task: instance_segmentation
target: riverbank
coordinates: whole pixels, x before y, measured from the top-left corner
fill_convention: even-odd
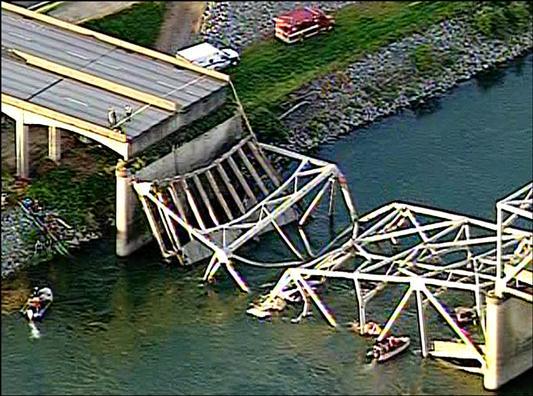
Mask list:
[[[383,117],[394,114],[403,108],[420,105],[445,93],[460,83],[531,51],[533,44],[533,35],[531,29],[525,34],[514,35],[504,40],[486,37],[475,30],[466,18],[442,22],[425,32],[411,36],[385,47],[377,53],[367,55],[361,60],[350,65],[344,70],[330,74],[295,91],[281,107],[284,112],[281,116],[283,124],[290,132],[288,139],[281,145],[298,151],[308,151]],[[432,68],[424,68],[417,56],[435,59],[441,61]]]
[[[532,43],[531,22],[526,29],[497,38],[481,33],[475,12],[458,16],[454,13],[465,6],[432,3],[421,9],[403,8],[395,4],[375,9],[376,14],[370,18],[369,10],[357,12],[357,22],[367,30],[342,30],[352,14],[345,12],[335,31],[346,39],[347,32],[351,32],[361,47],[351,53],[344,43],[323,47],[327,54],[317,60],[321,65],[297,62],[301,54],[310,51],[320,51],[322,42],[335,39],[335,36],[319,36],[292,47],[273,41],[255,44],[243,53],[242,65],[230,72],[255,129],[262,140],[287,147],[297,151],[308,151],[381,117],[392,114],[407,106],[419,104],[428,99],[442,94],[460,82],[531,49]],[[102,168],[76,181],[77,172],[64,165],[54,168],[45,176],[35,181],[29,191],[51,209],[61,208],[67,216],[67,222],[80,229],[91,223],[91,230],[95,227],[103,229],[113,225],[115,187],[109,158],[102,154]],[[246,18],[238,18],[244,25],[234,25],[234,33],[246,38],[248,30],[262,24],[253,22],[252,8],[242,2],[241,8]],[[409,31],[407,36],[391,43],[389,38],[382,38],[384,25],[394,22],[398,27],[397,36]],[[437,20],[445,18],[436,25],[420,30],[432,20],[419,19],[433,12]],[[195,136],[201,133],[190,126],[180,136]],[[4,216],[1,227],[8,234],[18,233],[11,223],[4,228]],[[10,269],[22,266],[26,258],[13,259]],[[7,243],[6,250],[17,254],[19,245]],[[83,155],[96,158],[99,149],[95,147],[97,151],[85,150]],[[286,65],[291,63],[299,74],[287,73]],[[332,67],[338,68],[316,79],[311,78]],[[260,74],[265,67],[272,69],[274,74]],[[262,19],[264,10],[259,7],[254,12]],[[271,50],[275,50],[279,56],[264,57]],[[211,4],[210,13],[214,15],[216,8]],[[95,223],[94,214],[99,214],[100,220]],[[354,56],[358,59],[354,62],[347,62]],[[377,47],[381,42],[388,42],[385,46]],[[268,82],[275,78],[272,88]],[[2,254],[2,270],[5,260]],[[346,67],[339,68],[343,61]],[[444,17],[454,15],[450,20]],[[72,182],[64,183],[65,178]]]

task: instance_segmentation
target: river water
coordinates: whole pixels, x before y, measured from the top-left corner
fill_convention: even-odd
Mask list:
[[[2,284],[2,394],[496,394],[483,389],[481,377],[457,371],[431,359],[421,360],[413,312],[407,312],[403,330],[411,333],[414,342],[409,352],[386,364],[373,367],[363,363],[368,341],[342,328],[332,329],[318,315],[295,325],[288,320],[297,312],[290,310],[270,321],[262,322],[244,313],[252,297],[236,291],[231,282],[223,279],[213,288],[205,288],[200,281],[201,269],[183,270],[161,262],[158,251],[152,246],[126,260],[115,258],[113,239],[93,243],[76,254],[76,260],[61,259],[22,271],[16,278]],[[495,217],[494,202],[532,179],[532,72],[533,56],[529,55],[506,68],[462,84],[447,95],[414,112],[409,110],[360,130],[322,149],[316,156],[335,161],[346,174],[354,198],[361,214],[392,200],[404,200],[490,219]],[[39,326],[39,339],[16,311],[31,287],[39,282],[53,287],[56,300],[44,321]],[[327,294],[339,322],[354,320],[354,296],[343,287]],[[533,392],[525,375],[501,389],[504,394],[524,394]],[[268,278],[265,274],[246,269],[246,276],[254,286]],[[260,247],[268,257],[269,245],[267,239]]]

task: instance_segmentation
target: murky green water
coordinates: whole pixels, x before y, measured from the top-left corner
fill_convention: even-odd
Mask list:
[[[298,325],[290,324],[291,310],[270,322],[261,322],[244,314],[251,297],[238,292],[229,281],[222,280],[216,287],[207,290],[200,282],[201,269],[183,270],[160,262],[155,246],[124,261],[114,256],[114,240],[97,242],[78,253],[75,261],[60,260],[21,272],[17,279],[3,283],[3,309],[2,320],[2,394],[481,394],[492,394],[483,389],[481,377],[456,371],[430,359],[422,360],[417,349],[417,333],[414,320],[406,320],[403,330],[412,333],[414,344],[409,353],[389,363],[373,367],[364,364],[364,355],[368,341],[342,329],[332,329],[320,318],[311,318]],[[422,111],[405,113],[382,121],[322,149],[318,156],[337,162],[346,175],[361,213],[393,200],[405,200],[493,219],[495,201],[532,179],[532,55],[504,70],[464,84]],[[40,327],[41,337],[34,339],[25,321],[14,311],[35,282],[45,282],[54,289],[56,301]],[[329,291],[328,298],[339,321],[346,322],[354,318],[354,296],[339,287]],[[532,394],[530,381],[524,376],[505,387],[500,393]],[[254,286],[268,279],[267,275],[247,269],[244,274]],[[260,246],[268,257],[270,246],[266,243]]]

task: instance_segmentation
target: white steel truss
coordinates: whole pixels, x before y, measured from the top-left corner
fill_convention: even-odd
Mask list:
[[[497,217],[497,279],[495,287],[496,296],[501,297],[505,293],[533,302],[533,294],[531,289],[533,273],[533,183],[529,183],[500,201],[496,203]],[[521,228],[530,232],[529,238],[524,238],[512,253],[513,255],[510,260],[504,260],[509,249],[505,246],[503,237],[507,229],[512,226]],[[514,282],[512,286],[510,284]]]
[[[210,281],[222,265],[242,290],[248,291],[248,286],[234,268],[235,263],[262,267],[279,268],[294,266],[312,266],[328,257],[335,255],[342,242],[354,237],[357,231],[356,212],[344,177],[334,164],[259,142],[252,135],[245,138],[208,166],[183,175],[160,181],[135,181],[133,185],[141,201],[153,233],[165,258],[176,257],[184,264],[210,258],[203,280]],[[335,208],[334,199],[339,189],[350,223],[326,244],[313,250],[305,227],[322,201],[328,203],[328,214],[332,216]],[[245,257],[239,253],[238,249],[265,231],[275,231],[294,259],[267,263]],[[297,244],[291,240],[283,227],[288,224],[296,224],[301,243]]]
[[[440,341],[430,342],[425,323],[424,305],[430,303],[462,343],[451,343],[452,346],[461,346],[460,356],[479,361],[479,367],[468,369],[474,372],[483,372],[485,365],[483,345],[464,334],[454,315],[440,298],[444,290],[449,294],[453,292],[470,293],[473,298],[481,332],[485,335],[484,304],[484,294],[499,284],[501,293],[508,293],[531,302],[531,262],[532,227],[511,227],[511,223],[520,216],[531,222],[531,202],[532,190],[531,183],[498,203],[499,211],[497,224],[457,214],[399,202],[391,203],[369,213],[358,220],[358,234],[345,243],[334,260],[324,260],[311,268],[289,268],[284,272],[271,292],[259,299],[247,312],[258,317],[267,317],[275,310],[281,310],[289,302],[303,302],[303,310],[295,322],[308,315],[312,301],[330,325],[337,326],[337,322],[317,293],[317,285],[324,283],[326,279],[348,279],[356,291],[359,319],[359,327],[362,334],[366,318],[366,306],[382,290],[390,284],[405,284],[407,288],[379,335],[378,340],[383,339],[388,334],[412,295],[416,298],[421,348],[424,357],[431,353],[436,355],[445,356],[447,352],[435,351],[435,347]],[[504,219],[500,211],[511,212],[511,216]]]

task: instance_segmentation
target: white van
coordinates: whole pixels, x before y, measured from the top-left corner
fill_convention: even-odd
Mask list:
[[[177,51],[176,55],[184,58],[200,66],[210,69],[220,70],[229,66],[233,66],[238,64],[240,60],[239,54],[236,51],[229,48],[219,49],[208,43],[206,42]]]

